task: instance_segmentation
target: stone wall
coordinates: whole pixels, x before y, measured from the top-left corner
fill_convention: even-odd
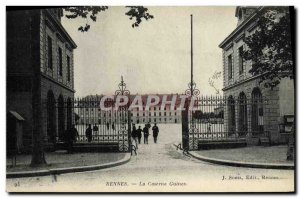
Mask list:
[[[242,83],[229,89],[224,91],[224,95],[227,97],[232,96],[236,99],[238,98],[240,93],[244,92],[247,98],[247,100],[251,102],[251,95],[254,88],[259,88],[262,94],[264,104],[263,105],[263,116],[264,130],[270,132],[270,139],[272,144],[284,143],[286,140],[285,136],[280,135],[279,130],[278,120],[280,116],[280,87],[277,87],[272,89],[263,87],[264,86],[259,85],[258,79],[252,79],[252,80]],[[251,103],[247,107],[248,131],[251,131]],[[236,107],[235,121],[236,125],[236,130],[238,130],[238,121],[239,117],[238,112],[238,107]],[[229,109],[225,108],[224,116],[225,120],[225,126],[228,126],[228,110]],[[289,105],[293,106],[293,102]]]
[[[42,88],[42,92],[41,94],[43,107],[42,110],[42,117],[41,115],[44,136],[47,136],[47,98],[49,91],[53,92],[56,104],[56,110],[55,108],[56,116],[56,132],[54,133],[58,134],[58,105],[58,99],[61,95],[64,100],[64,107],[66,107],[67,103],[66,104],[67,99],[73,99],[74,97],[74,93],[73,91],[63,87],[59,84],[58,84],[54,81],[43,76],[41,84]],[[66,130],[67,124],[67,108],[64,108],[64,112],[65,118],[64,122],[65,128]],[[72,117],[74,111],[72,109]]]

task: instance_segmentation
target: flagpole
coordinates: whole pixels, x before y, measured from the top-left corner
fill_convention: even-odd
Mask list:
[[[193,96],[193,16],[191,13],[191,96]]]

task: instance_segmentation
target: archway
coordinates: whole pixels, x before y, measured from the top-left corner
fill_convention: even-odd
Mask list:
[[[64,109],[65,111],[64,106],[64,100],[62,95],[60,95],[58,99],[58,136],[60,140],[63,140],[64,139],[65,125],[65,114]]]
[[[239,95],[239,110],[238,121],[238,125],[239,135],[243,136],[247,134],[248,129],[247,122],[247,100],[246,96],[244,92],[241,92]]]
[[[233,96],[230,95],[228,98],[227,109],[228,107],[228,135],[231,135],[235,133],[236,122],[235,121],[235,101],[233,97]]]
[[[56,119],[56,115],[55,100],[53,92],[50,89],[47,94],[47,135],[50,141],[50,142],[55,143],[56,141],[56,122],[55,124]]]

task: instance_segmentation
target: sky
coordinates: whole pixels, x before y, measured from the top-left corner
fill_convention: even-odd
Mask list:
[[[154,19],[147,21],[143,21],[138,28],[132,28],[131,24],[134,23],[125,14],[128,8],[122,7],[109,7],[108,10],[99,14],[96,22],[88,21],[85,19],[62,19],[62,24],[78,46],[74,53],[74,70],[75,96],[84,96],[92,94],[97,94],[112,95],[117,89],[122,75],[126,84],[131,94],[167,94],[184,93],[187,88],[190,81],[191,63],[191,19],[190,15],[193,14],[194,83],[196,83],[201,95],[210,95],[216,93],[214,89],[209,85],[208,80],[216,72],[222,71],[222,51],[218,46],[235,28],[237,24],[237,18],[235,18],[235,7],[148,7],[151,14],[154,15]],[[78,31],[78,27],[85,24],[87,22],[91,25],[91,29],[87,32],[83,33]],[[218,89],[222,89],[222,78],[215,80],[215,85]]]

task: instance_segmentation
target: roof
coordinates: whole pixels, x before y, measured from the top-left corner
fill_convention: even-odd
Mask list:
[[[18,120],[21,121],[25,121],[25,120],[21,115],[14,111],[9,111],[10,114]]]
[[[229,41],[230,43],[231,38],[238,34],[245,26],[246,25],[251,21],[252,21],[257,14],[257,12],[254,12],[246,19],[230,33],[219,45],[220,48],[223,48]],[[264,7],[259,7],[257,10],[258,12],[262,10],[263,8]],[[237,9],[236,10],[237,12]]]

